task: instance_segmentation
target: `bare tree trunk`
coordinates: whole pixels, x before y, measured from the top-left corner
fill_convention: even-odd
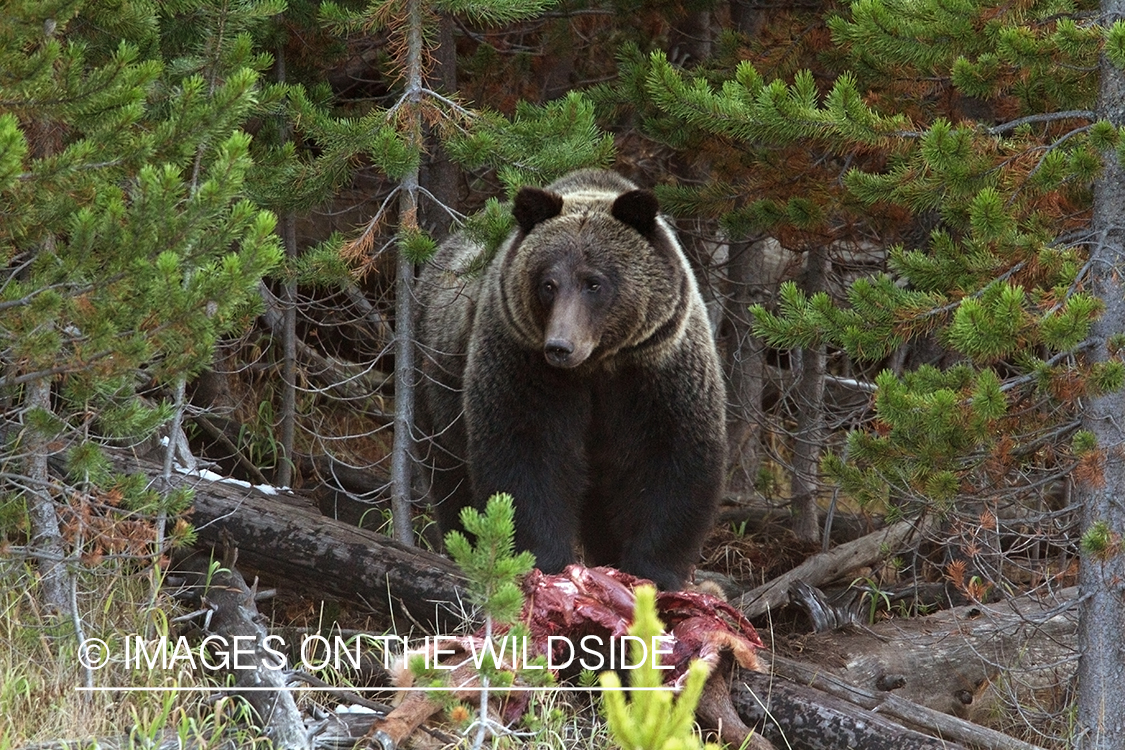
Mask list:
[[[27,382],[24,392],[23,433],[24,471],[27,483],[26,500],[31,533],[30,544],[39,571],[42,601],[58,614],[65,614],[78,623],[77,614],[71,600],[72,577],[66,566],[66,548],[61,532],[57,510],[51,494],[48,471],[48,460],[54,435],[44,433],[39,429],[47,420],[29,417],[30,410],[38,410],[49,418],[53,418],[50,399],[51,391],[51,377],[41,377]],[[58,123],[33,117],[24,124],[32,158],[47,159],[62,150],[62,128]],[[37,252],[49,257],[56,254],[56,237],[49,232]],[[54,34],[54,23],[44,26],[44,35],[49,38]],[[37,369],[33,364],[29,371]]]
[[[276,458],[277,462],[275,481],[278,486],[287,487],[293,485],[294,449],[296,422],[296,351],[297,287],[295,282],[289,282],[284,285],[281,299],[283,314],[282,389],[280,415],[280,452]],[[281,218],[281,235],[287,259],[291,262],[297,257],[296,234],[296,216],[292,210],[286,210]],[[284,45],[279,44],[276,53],[278,82],[284,83],[286,79],[286,61]],[[286,119],[282,125],[282,141],[291,140],[291,123]]]
[[[436,134],[436,127],[427,126],[426,147],[427,156],[421,176],[421,183],[432,200],[423,204],[422,223],[426,230],[439,242],[451,233],[454,223],[453,211],[458,208],[460,171],[449,157]],[[457,63],[454,30],[454,18],[448,14],[441,14],[437,27],[437,45],[433,52],[434,63],[429,76],[429,88],[455,99],[457,89]]]
[[[401,247],[398,254],[396,286],[395,391],[394,437],[391,457],[393,530],[396,541],[409,546],[413,546],[412,507],[412,489],[414,470],[415,344],[414,325],[414,262]],[[408,133],[421,151],[423,126],[420,105],[423,90],[423,15],[422,0],[409,0],[407,7],[407,31],[406,89],[402,101],[406,116]],[[415,167],[402,181],[400,188],[399,213],[399,235],[418,230],[419,169]]]
[[[761,286],[763,277],[762,256],[758,243],[731,243],[728,267],[729,290],[725,297],[727,328],[727,354],[730,389],[728,396],[728,435],[734,488],[743,485],[754,487],[761,461],[762,399],[764,380],[764,349],[760,339],[751,333],[752,320],[748,307],[762,301]]]
[[[1120,541],[1125,535],[1125,507],[1122,503],[1122,491],[1125,486],[1125,462],[1120,457],[1125,438],[1125,393],[1118,392],[1089,399],[1082,424],[1096,436],[1103,456],[1101,481],[1079,482],[1076,491],[1083,510],[1082,527],[1084,536],[1097,529],[1105,529],[1105,550],[1083,554],[1079,577],[1083,600],[1080,611],[1076,746],[1080,750],[1125,748],[1125,659],[1120,641],[1125,630],[1125,560]],[[1092,361],[1106,361],[1110,337],[1125,330],[1125,285],[1119,275],[1125,264],[1125,171],[1112,151],[1107,152],[1103,172],[1095,186],[1093,224],[1096,240],[1091,253],[1091,291],[1105,303],[1105,311],[1090,331]],[[1119,127],[1125,124],[1125,75],[1103,55],[1100,64],[1100,92],[1099,115]],[[1102,0],[1101,11],[1107,22],[1125,15],[1125,0]]]
[[[399,542],[409,546],[413,546],[412,507],[412,490],[414,462],[414,403],[415,399],[414,328],[414,262],[400,249],[397,264],[396,299],[395,385],[394,437],[391,456],[393,536]],[[417,206],[417,172],[404,179],[400,211],[416,218]]]
[[[70,593],[71,589],[70,575],[66,567],[66,550],[54,501],[51,496],[48,461],[52,436],[41,433],[36,425],[44,419],[25,419],[25,472],[28,484],[27,503],[31,532],[30,544],[38,567],[43,602],[57,614],[72,614]],[[26,387],[26,410],[36,410],[50,414],[50,379],[39,378],[29,382]]]
[[[819,466],[825,433],[824,396],[826,368],[826,347],[822,344],[801,351],[801,370],[795,396],[797,415],[797,427],[794,444],[792,480],[792,499],[794,515],[793,531],[799,540],[820,543],[821,532],[818,520],[817,497],[819,485]],[[810,296],[824,288],[827,269],[827,252],[825,247],[817,247],[808,252],[805,290]]]

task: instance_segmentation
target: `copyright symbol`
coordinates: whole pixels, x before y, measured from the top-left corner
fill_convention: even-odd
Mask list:
[[[79,647],[78,654],[78,660],[83,667],[90,670],[98,670],[105,666],[110,660],[110,652],[108,644],[103,639],[93,638],[83,640]]]

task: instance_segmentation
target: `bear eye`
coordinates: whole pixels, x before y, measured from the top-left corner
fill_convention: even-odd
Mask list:
[[[553,295],[556,290],[556,284],[552,281],[543,281],[540,288],[541,292],[545,295]]]
[[[587,279],[585,282],[585,291],[592,293],[600,292],[601,286],[601,282],[596,279]]]

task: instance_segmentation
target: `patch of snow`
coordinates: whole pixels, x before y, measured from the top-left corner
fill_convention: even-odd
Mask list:
[[[226,483],[245,488],[253,488],[266,495],[276,495],[280,493],[290,491],[289,487],[278,487],[267,484],[252,485],[250,482],[224,476],[213,471],[203,468],[191,470],[175,462],[174,467],[177,472],[189,476],[195,476],[207,481]]]

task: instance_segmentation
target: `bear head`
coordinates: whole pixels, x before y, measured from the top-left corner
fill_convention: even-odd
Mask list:
[[[623,349],[640,345],[677,311],[667,301],[678,299],[685,272],[674,236],[658,217],[658,201],[650,191],[636,189],[616,194],[562,194],[527,186],[518,192],[512,210],[518,225],[517,236],[505,258],[501,272],[501,293],[508,319],[526,345],[540,349],[550,366],[568,370],[605,361]]]

